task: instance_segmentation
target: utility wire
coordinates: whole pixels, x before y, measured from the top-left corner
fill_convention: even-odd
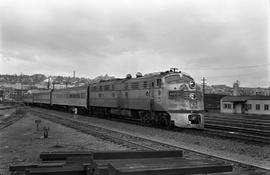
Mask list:
[[[207,67],[191,68],[185,68],[185,70],[226,70],[241,69],[246,69],[253,68],[262,67],[266,67],[270,65],[270,63],[266,63],[268,64],[256,65],[243,66],[233,67],[223,67],[215,68]]]

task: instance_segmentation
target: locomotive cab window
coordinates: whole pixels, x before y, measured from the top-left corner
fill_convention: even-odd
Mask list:
[[[180,83],[180,76],[178,75],[171,75],[165,78],[166,83],[171,84],[176,83]]]

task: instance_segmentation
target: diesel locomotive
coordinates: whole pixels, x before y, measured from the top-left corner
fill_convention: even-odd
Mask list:
[[[136,120],[144,124],[152,124],[166,127],[173,126],[184,128],[191,128],[204,129],[204,119],[203,110],[204,112],[203,96],[201,88],[197,85],[192,77],[187,74],[180,71],[171,70],[169,71],[147,74],[143,76],[138,72],[133,79],[129,73],[126,78],[118,79],[114,79],[92,83],[86,86],[73,88],[46,90],[41,90],[33,92],[30,98],[28,95],[25,99],[26,103],[30,104],[69,109],[76,108],[81,112],[86,112],[92,114],[102,114],[102,116],[115,117],[119,117],[131,120]]]

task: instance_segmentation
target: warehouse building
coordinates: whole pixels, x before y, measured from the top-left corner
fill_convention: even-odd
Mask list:
[[[270,114],[270,96],[225,96],[227,97],[223,97],[220,102],[220,112],[223,113],[242,114]]]

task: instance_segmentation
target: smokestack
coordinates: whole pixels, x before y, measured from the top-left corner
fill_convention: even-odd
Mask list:
[[[240,96],[240,83],[238,79],[235,83],[234,81],[233,88],[233,96]]]

